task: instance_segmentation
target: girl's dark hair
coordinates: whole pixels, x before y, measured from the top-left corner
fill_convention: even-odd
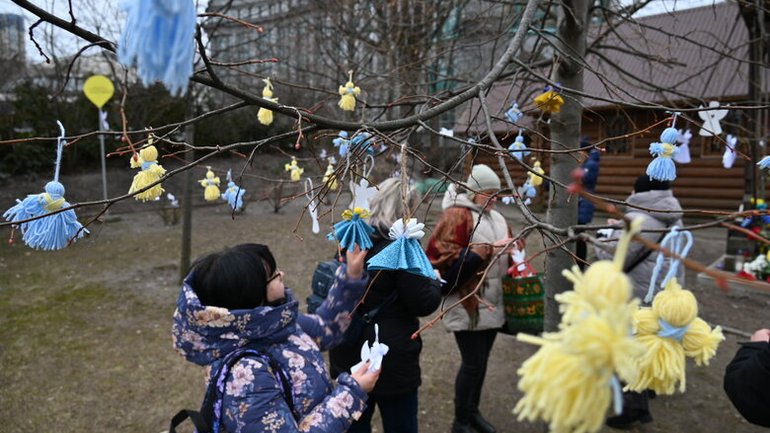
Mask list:
[[[251,309],[265,304],[267,280],[276,270],[275,259],[266,245],[248,243],[227,248],[220,252],[212,253],[197,259],[191,267],[189,283],[203,305],[220,307],[232,310],[239,309]]]

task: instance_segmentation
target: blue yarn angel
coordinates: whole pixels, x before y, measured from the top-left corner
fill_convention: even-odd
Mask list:
[[[231,170],[228,170],[227,175],[227,179],[228,183],[226,191],[221,195],[222,199],[226,201],[231,208],[236,211],[242,209],[243,205],[243,197],[245,194],[246,190],[236,185],[232,179],[232,175]]]
[[[672,158],[676,149],[675,144],[679,135],[678,129],[671,127],[664,129],[660,137],[661,142],[655,142],[650,145],[650,153],[655,157],[650,163],[647,168],[646,173],[652,180],[667,181],[672,181],[676,179],[676,169],[675,164]]]
[[[350,140],[348,138],[348,131],[340,131],[337,137],[333,141],[334,146],[338,148],[339,155],[342,157],[346,156],[348,152]]]
[[[530,154],[530,152],[524,142],[524,138],[520,131],[514,142],[508,148],[511,155],[518,160],[521,161],[522,159]]]
[[[375,231],[369,224],[363,221],[369,217],[369,211],[365,209],[355,208],[354,210],[346,209],[342,214],[343,220],[334,224],[334,231],[330,238],[339,241],[341,249],[350,249],[357,245],[363,250],[369,250],[373,245],[369,235]]]
[[[160,80],[166,86],[172,95],[181,95],[186,92],[188,81],[193,72],[194,36],[197,16],[194,2],[190,0],[131,0],[124,2],[128,17],[121,35],[118,51],[119,62],[129,66],[137,63],[137,73],[146,86]]]
[[[367,270],[403,270],[410,273],[427,277],[432,279],[436,278],[433,267],[421,246],[419,241],[425,234],[423,230],[424,224],[420,223],[414,218],[409,218],[405,224],[403,219],[397,220],[389,230],[389,237],[393,242],[367,261]]]
[[[352,151],[356,149],[360,146],[364,146],[365,152],[371,155],[374,154],[374,149],[372,145],[374,141],[373,135],[367,132],[363,132],[355,135],[350,141],[350,150]]]
[[[65,187],[58,181],[65,133],[63,125],[57,121],[60,128],[61,134],[57,141],[57,156],[55,166],[54,180],[47,183],[44,189],[44,193],[28,195],[23,201],[17,199],[17,204],[6,211],[2,216],[8,221],[15,223],[13,227],[18,227],[22,234],[22,238],[26,245],[34,249],[49,250],[57,250],[65,248],[69,243],[83,237],[88,231],[78,222],[75,211],[71,209],[26,222],[20,222],[28,219],[42,216],[70,206],[64,197]]]
[[[756,165],[757,165],[762,169],[766,169],[770,168],[770,155],[762,158]]]
[[[518,104],[514,102],[511,107],[511,108],[506,111],[505,115],[508,121],[512,123],[516,123],[522,116],[523,118],[523,114],[520,110]]]

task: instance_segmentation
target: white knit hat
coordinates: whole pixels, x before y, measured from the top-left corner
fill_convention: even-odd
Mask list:
[[[488,190],[500,190],[501,184],[499,177],[489,166],[483,164],[480,164],[473,166],[472,171],[466,183],[469,190],[469,195],[474,195],[474,191],[478,192]]]

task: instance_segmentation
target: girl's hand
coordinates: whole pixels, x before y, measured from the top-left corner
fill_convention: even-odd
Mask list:
[[[769,342],[770,340],[770,329],[759,329],[752,335],[751,340],[753,342]]]
[[[356,372],[351,374],[352,377],[367,394],[372,391],[379,377],[381,369],[373,372],[369,370],[369,366],[372,361],[367,361],[364,365],[359,368]]]
[[[347,274],[348,278],[356,280],[361,279],[363,275],[364,264],[364,260],[366,256],[367,250],[361,250],[359,246],[355,244],[354,249],[348,249],[346,253],[347,269]]]

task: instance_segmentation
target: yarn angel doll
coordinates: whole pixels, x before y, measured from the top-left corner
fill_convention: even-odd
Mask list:
[[[537,107],[544,112],[551,113],[559,113],[562,105],[564,104],[564,99],[554,88],[549,85],[544,88],[544,92],[534,98],[534,101]]]
[[[57,150],[54,174],[54,179],[46,184],[43,193],[29,195],[23,200],[17,200],[17,204],[6,211],[2,216],[8,221],[12,222],[14,229],[17,228],[21,231],[23,240],[26,245],[34,249],[47,250],[58,250],[67,247],[71,242],[75,242],[89,232],[78,221],[74,209],[59,211],[71,206],[64,198],[65,188],[59,181],[59,177],[62,154],[65,143],[65,131],[61,122],[57,121],[60,131],[60,135],[57,140]],[[31,221],[27,221],[32,218],[38,218]]]
[[[227,175],[227,179],[228,183],[227,188],[221,196],[223,200],[227,201],[228,205],[235,211],[240,211],[243,207],[243,197],[247,191],[234,183],[232,179],[232,175],[231,170],[228,170]]]
[[[507,120],[512,123],[515,123],[523,117],[523,112],[519,108],[518,104],[514,102],[511,107],[511,108],[506,111],[505,114]]]
[[[394,241],[368,260],[367,265],[367,270],[403,270],[410,273],[424,276],[435,280],[436,276],[431,264],[420,244],[420,239],[425,235],[423,223],[418,223],[415,218],[401,218],[392,225],[387,236]]]
[[[643,346],[631,337],[630,332],[633,312],[637,309],[638,300],[631,300],[632,283],[622,270],[631,237],[641,229],[641,220],[631,223],[631,229],[621,237],[613,261],[597,261],[583,274],[577,266],[563,274],[574,283],[574,290],[556,296],[563,314],[559,332],[547,334],[540,338],[521,333],[516,336],[519,340],[541,346],[537,352],[523,363],[519,371],[519,388],[524,394],[514,409],[520,420],[535,421],[539,419],[549,423],[551,432],[596,432],[601,428],[611,402],[616,413],[622,412],[622,396],[620,382],[633,380],[636,374],[634,360],[642,354]]]
[[[355,151],[362,147],[366,153],[370,155],[374,154],[374,149],[373,145],[375,140],[372,134],[367,132],[357,133],[350,141],[349,146],[349,151]]]
[[[677,149],[675,144],[679,136],[678,130],[673,127],[669,127],[662,132],[660,138],[660,142],[655,142],[650,145],[650,152],[654,157],[647,167],[646,173],[652,180],[667,181],[672,181],[676,179],[676,169],[674,161],[672,158]]]
[[[266,108],[262,107],[258,110],[258,118],[259,122],[263,125],[268,126],[273,123],[273,111]],[[273,98],[273,86],[269,78],[263,79],[265,85],[262,92],[262,98],[271,102],[277,102],[278,98]]]
[[[697,301],[693,293],[682,288],[676,277],[680,259],[671,257],[668,272],[660,285],[664,290],[653,296],[657,278],[665,259],[662,254],[657,257],[645,303],[653,302],[651,308],[641,308],[634,315],[636,339],[646,347],[644,355],[636,359],[639,374],[634,381],[628,382],[626,389],[640,392],[649,388],[657,393],[669,395],[674,393],[678,382],[680,392],[684,392],[686,387],[685,365],[686,357],[693,358],[698,366],[707,365],[716,353],[717,347],[724,337],[719,326],[713,329],[704,321],[697,317],[698,311]],[[661,242],[661,246],[672,251],[681,257],[686,257],[692,245],[692,234],[688,231],[679,231],[675,225]]]
[[[146,190],[135,194],[134,193],[152,184],[157,182],[165,175],[166,171],[158,162],[158,153],[157,149],[154,145],[154,136],[150,134],[147,145],[138,152],[133,154],[130,160],[130,164],[131,168],[140,168],[141,170],[134,177],[131,185],[129,189],[129,194],[133,194],[136,200],[140,200],[144,202],[157,200],[164,191],[160,183],[158,183]]]
[[[166,86],[172,95],[180,95],[186,92],[189,78],[193,73],[194,35],[197,17],[194,1],[189,0],[130,0],[124,3],[127,14],[127,20],[122,32],[118,46],[118,57],[120,62],[129,67],[136,62],[138,75],[146,86],[160,80]]]
[[[723,167],[727,169],[731,169],[736,159],[737,154],[736,150],[738,143],[737,137],[728,134],[726,138],[726,142],[725,151],[722,158]]]
[[[543,178],[541,175],[545,174],[543,169],[542,169],[540,161],[536,160],[533,165],[532,170],[533,172],[528,172],[528,181],[533,187],[537,187],[543,184]]]
[[[339,89],[340,99],[338,103],[338,106],[345,111],[354,111],[356,103],[356,98],[361,92],[360,88],[356,86],[353,82],[353,72],[352,70],[348,72],[349,74],[349,80],[344,86],[340,86]]]
[[[220,179],[215,175],[210,166],[207,166],[206,178],[199,180],[200,185],[205,188],[204,193],[204,197],[206,201],[215,201],[219,199],[221,195],[219,187],[220,183]]]
[[[761,159],[756,165],[760,167],[760,169],[768,169],[770,166],[770,156],[766,156]]]
[[[517,136],[512,144],[508,148],[510,154],[515,158],[520,161],[525,157],[529,155],[530,153],[524,141],[523,130],[520,128]]]
[[[338,148],[338,152],[340,157],[344,157],[348,154],[350,140],[348,138],[348,131],[340,131],[337,137],[333,141],[333,145]]]
[[[326,184],[329,190],[334,191],[338,190],[338,183],[337,178],[335,172],[335,168],[331,158],[330,160],[329,158],[327,167],[322,180],[325,186]]]
[[[286,163],[284,167],[286,171],[290,172],[290,178],[292,182],[298,182],[301,178],[302,174],[304,173],[304,169],[298,166],[296,158],[292,157],[291,163]]]

